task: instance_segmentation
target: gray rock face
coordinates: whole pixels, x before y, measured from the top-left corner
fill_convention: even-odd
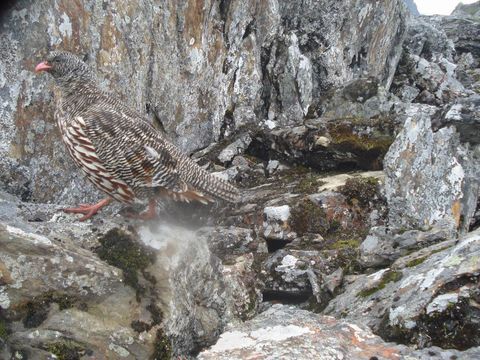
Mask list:
[[[480,43],[479,39],[480,31],[479,27],[480,21],[479,15],[472,14],[474,15],[460,16],[452,13],[452,16],[442,17],[433,17],[429,20],[440,28],[444,30],[455,46],[456,54],[459,56],[465,53],[471,53],[478,61],[480,58]],[[475,7],[478,9],[478,2]]]
[[[476,88],[475,84],[479,79],[475,76],[479,58],[478,53],[478,20],[451,16],[447,17],[418,17],[410,19],[407,39],[404,44],[404,51],[392,86],[393,92],[404,101],[408,102],[413,101],[437,106],[441,106],[450,102],[459,97],[465,97],[471,95]]]
[[[398,228],[415,229],[431,226],[441,221],[449,223],[452,229],[465,231],[475,210],[478,188],[477,176],[478,166],[478,160],[468,151],[468,147],[462,146],[459,141],[458,135],[453,127],[445,127],[434,133],[431,128],[431,117],[436,108],[426,106],[412,106],[407,112],[407,118],[401,131],[385,157],[385,192],[389,208],[389,222],[391,226]]]
[[[199,354],[198,359],[203,360],[238,360],[253,357],[257,359],[326,359],[348,359],[369,360],[373,358],[392,359],[402,358],[417,359],[471,359],[480,354],[479,349],[473,349],[467,352],[451,351],[432,348],[415,351],[404,346],[385,342],[375,335],[365,326],[338,320],[332,317],[319,315],[292,307],[275,305],[254,319],[239,325],[231,325],[214,346]]]
[[[256,125],[264,120],[279,124],[297,124],[303,120],[312,103],[332,87],[354,79],[371,76],[388,88],[394,74],[405,32],[406,11],[400,0],[385,3],[348,1],[316,1],[300,4],[271,1],[260,4],[250,1],[203,1],[194,3],[187,1],[161,3],[150,1],[140,3],[118,0],[104,4],[95,0],[89,0],[80,4],[51,1],[18,1],[4,17],[5,21],[1,31],[0,99],[3,105],[0,114],[2,130],[0,137],[0,179],[2,187],[28,200],[65,203],[92,200],[98,196],[91,186],[83,182],[66,155],[53,121],[51,86],[46,76],[35,76],[31,70],[45,56],[47,48],[58,48],[72,51],[83,56],[97,71],[103,88],[116,92],[121,99],[149,117],[160,127],[186,152],[202,148],[244,126]]]
[[[463,16],[467,16],[480,17],[480,5],[477,0],[477,2],[471,4],[467,4],[459,3],[452,13],[452,15]]]
[[[376,267],[387,266],[397,259],[413,251],[453,238],[455,233],[449,224],[440,223],[430,228],[422,230],[412,230],[402,231],[397,234],[387,231],[386,226],[372,227],[368,235],[359,247],[360,253],[359,260],[362,265],[366,267]]]
[[[447,107],[441,117],[439,122],[434,122],[434,129],[436,130],[441,127],[453,125],[460,135],[460,140],[464,143],[468,143],[475,146],[480,144],[477,134],[479,129],[478,127],[480,123],[480,113],[478,110],[480,107],[480,95],[472,95],[471,97],[463,99],[459,99],[454,103]]]
[[[411,13],[415,16],[419,16],[420,14],[418,10],[417,6],[414,0],[404,0],[404,1]]]
[[[478,278],[480,263],[480,232],[476,231],[462,237],[456,245],[452,242],[439,244],[429,252],[415,255],[407,261],[397,261],[391,269],[387,268],[370,275],[362,275],[345,288],[345,292],[332,300],[325,311],[326,315],[341,315],[349,321],[355,321],[368,325],[378,334],[387,339],[415,344],[421,347],[436,345],[465,349],[479,345],[478,318],[480,313],[476,304],[479,295]]]

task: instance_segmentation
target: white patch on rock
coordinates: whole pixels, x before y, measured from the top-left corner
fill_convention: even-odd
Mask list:
[[[277,123],[271,120],[267,120],[263,123],[271,130],[277,127]]]
[[[69,37],[69,39],[72,35],[72,24],[70,20],[70,19],[66,13],[63,13],[61,17],[62,21],[58,28],[60,32],[60,34],[64,37]]]
[[[7,224],[6,229],[9,233],[29,240],[33,240],[34,244],[37,245],[39,244],[52,246],[52,242],[47,238],[43,236],[36,234],[32,233],[28,233],[18,228],[8,225]]]
[[[372,274],[368,275],[369,276],[367,277],[372,279],[372,281],[376,282],[380,281],[383,277],[383,276],[386,272],[390,270],[389,268],[385,268],[387,269],[383,269]]]
[[[285,326],[281,325],[271,327],[263,328],[251,332],[249,336],[259,341],[282,341],[292,337],[297,337],[306,334],[311,333],[311,330],[307,328],[294,325],[289,325]]]
[[[239,349],[253,346],[256,342],[251,338],[246,333],[238,331],[230,331],[232,332],[227,332],[221,335],[219,339],[215,345],[211,347],[210,351],[215,352],[221,352],[229,350]]]
[[[402,305],[394,309],[390,309],[388,316],[388,320],[390,321],[390,325],[395,326],[401,326],[405,328],[410,329],[414,328],[417,324],[416,323],[409,320],[405,320],[404,317],[408,315],[406,315],[406,310],[407,310],[405,305]]]
[[[6,290],[4,286],[0,287],[0,307],[3,309],[8,309],[10,306],[11,302],[5,290]]]
[[[227,332],[221,335],[217,343],[210,348],[210,351],[215,353],[244,348],[250,348],[256,346],[262,346],[261,342],[279,342],[290,338],[304,335],[312,332],[310,329],[293,325],[289,325],[285,326],[281,325],[275,325],[277,326],[263,328],[246,333],[247,332],[233,331]]]
[[[439,267],[434,268],[427,273],[423,281],[420,285],[421,290],[422,289],[429,289],[433,284],[436,280],[439,275],[444,271],[444,267],[443,266],[439,266]]]
[[[452,169],[451,170],[450,174],[448,174],[448,178],[449,182],[454,188],[458,188],[461,187],[461,184],[465,176],[465,172],[464,172],[463,168],[457,160],[456,158],[453,158],[452,161],[454,164]]]
[[[462,120],[462,116],[461,114],[462,108],[463,108],[461,104],[457,104],[453,105],[447,113],[446,112],[445,118],[449,120]]]
[[[361,9],[358,15],[358,19],[360,26],[365,19],[372,8],[373,8],[371,4],[367,4],[366,6]]]
[[[282,206],[274,207],[265,207],[264,209],[264,213],[268,221],[269,220],[275,220],[284,222],[288,220],[290,216],[290,208],[287,204]]]
[[[286,255],[282,260],[281,265],[277,266],[276,269],[278,271],[286,271],[286,270],[295,268],[296,264],[298,260],[297,258],[291,255]]]

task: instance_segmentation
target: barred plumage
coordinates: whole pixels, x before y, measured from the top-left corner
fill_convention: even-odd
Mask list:
[[[100,90],[96,83],[94,74],[86,64],[71,53],[54,51],[49,55],[48,60],[37,65],[36,71],[48,71],[56,79],[56,109],[55,116],[64,142],[72,158],[92,183],[115,200],[126,203],[155,198],[166,195],[180,201],[199,201],[205,203],[217,198],[233,202],[238,198],[238,191],[234,186],[202,169],[187,156],[183,154],[149,123],[145,117],[128,107],[115,97]],[[99,209],[85,206],[70,211],[86,214],[85,219],[93,215]]]

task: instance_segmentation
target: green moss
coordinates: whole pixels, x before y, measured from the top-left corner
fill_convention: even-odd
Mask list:
[[[135,289],[137,293],[137,300],[145,293],[145,289],[139,282],[138,272],[143,271],[151,264],[155,261],[154,253],[132,239],[130,235],[118,229],[112,229],[102,237],[99,241],[101,245],[96,251],[99,257],[109,264],[119,268],[123,271],[123,275],[125,283]]]
[[[291,226],[293,231],[300,235],[307,233],[317,233],[323,235],[327,233],[329,227],[324,210],[306,198],[294,207],[291,212]]]
[[[150,360],[168,360],[172,359],[172,347],[170,341],[161,328],[157,332],[154,347],[154,352]]]
[[[453,246],[454,245],[449,245],[451,246],[447,246],[431,251],[428,255],[414,259],[407,263],[406,266],[407,267],[414,267],[418,265],[423,263],[428,257],[434,254],[438,253],[447,249]],[[415,252],[415,250],[410,252],[411,253]]]
[[[343,240],[339,240],[334,242],[329,245],[328,249],[333,250],[354,249],[358,249],[362,241],[362,239],[358,238],[351,238],[353,239]]]
[[[377,196],[378,192],[378,179],[371,177],[366,177],[364,178],[353,178],[347,179],[345,185],[340,188],[339,191],[341,193],[346,197],[349,204],[357,204],[363,207],[368,207],[371,201]]]
[[[380,283],[375,287],[369,289],[365,289],[359,292],[358,296],[364,297],[368,297],[377,292],[380,290],[384,289],[387,284],[391,282],[395,282],[399,281],[402,277],[403,276],[402,272],[396,271],[387,271],[383,276]]]
[[[304,176],[294,188],[293,190],[295,193],[299,193],[306,194],[316,193],[320,184],[317,182],[317,178],[311,174],[307,174],[309,175]]]
[[[84,352],[84,348],[77,343],[73,341],[69,340],[62,341],[49,344],[45,347],[46,350],[55,355],[57,359],[62,360],[80,360],[81,356],[83,356]]]
[[[0,317],[0,339],[4,340],[6,339],[8,335],[8,331],[6,322],[2,319]]]
[[[281,177],[284,183],[288,184],[293,182],[297,180],[300,177],[305,177],[308,175],[312,176],[310,172],[311,170],[304,166],[300,165],[285,170],[282,172]]]
[[[47,318],[51,303],[57,303],[60,310],[64,310],[73,307],[78,300],[78,298],[61,292],[51,291],[34,297],[29,301],[17,307],[17,311],[24,314],[22,321],[25,327],[30,328],[39,326]]]
[[[374,152],[379,155],[386,153],[393,142],[394,138],[389,135],[381,135],[381,134],[366,136],[355,133],[352,127],[352,123],[348,124],[338,124],[329,129],[329,133],[333,141],[332,143],[343,150],[354,152],[356,153],[361,152]]]
[[[423,263],[427,258],[427,256],[423,256],[425,257],[420,257],[412,260],[407,263],[406,266],[407,267],[414,267]]]

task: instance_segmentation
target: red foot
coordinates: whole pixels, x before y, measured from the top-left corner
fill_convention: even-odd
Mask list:
[[[79,219],[79,221],[84,221],[90,218],[97,213],[100,209],[109,204],[112,200],[109,198],[102,200],[96,204],[92,205],[84,204],[80,204],[79,207],[75,208],[69,208],[63,209],[64,212],[69,213],[76,213],[82,214],[86,215]]]
[[[150,200],[148,206],[148,210],[140,214],[136,214],[130,213],[126,214],[125,216],[132,219],[148,220],[152,220],[157,218],[156,208],[156,204],[154,200]]]

